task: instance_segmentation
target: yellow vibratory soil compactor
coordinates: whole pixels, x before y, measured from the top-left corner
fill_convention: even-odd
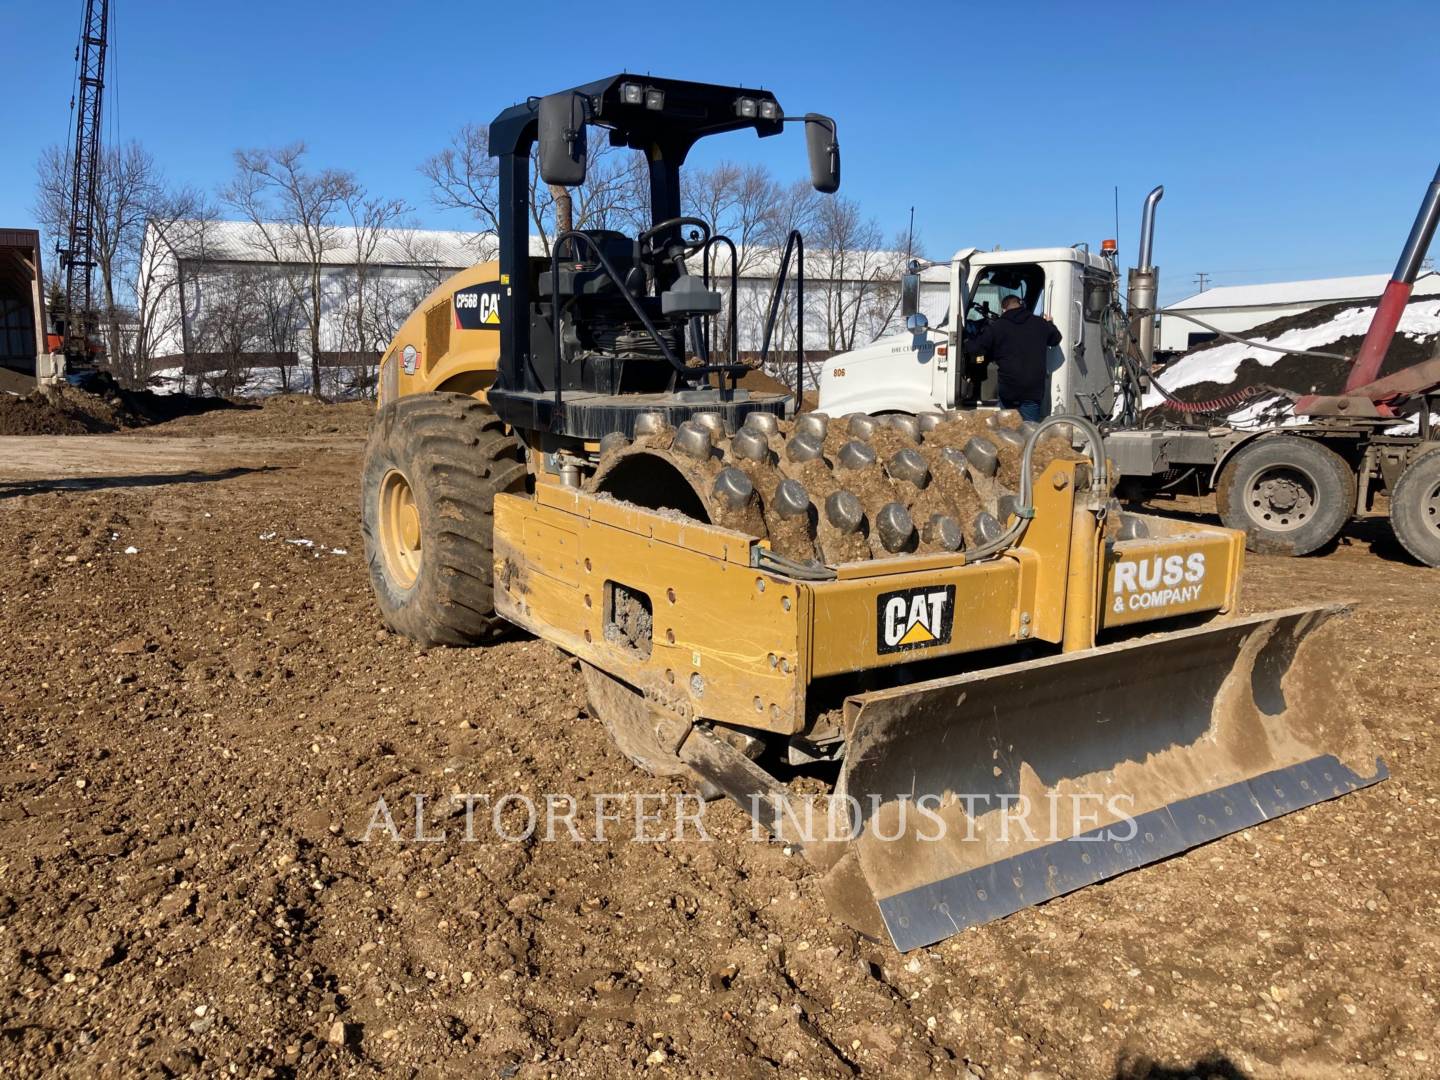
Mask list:
[[[489,151],[499,159],[500,257],[450,278],[419,307],[387,350],[363,480],[365,550],[378,603],[389,626],[426,643],[485,643],[514,623],[580,659],[594,712],[629,759],[655,775],[689,774],[709,792],[726,794],[806,853],[837,916],[906,950],[1279,815],[1378,781],[1386,773],[1352,715],[1339,650],[1323,646],[1342,605],[1243,617],[1235,612],[1244,536],[1236,532],[1117,511],[1098,433],[1083,419],[1055,416],[1034,426],[1005,411],[889,417],[795,415],[793,397],[738,387],[748,367],[739,361],[734,246],[703,220],[681,214],[679,168],[698,138],[745,129],[768,138],[793,121],[805,127],[812,183],[825,194],[839,187],[837,126],[825,115],[787,116],[770,92],[623,74],[505,109],[490,126]],[[529,255],[531,149],[544,184],[582,184],[592,130],[646,156],[653,224],[634,236],[602,228],[560,232],[547,259]],[[783,289],[793,284],[803,341],[803,239],[792,233],[762,336],[772,341]],[[794,775],[834,783],[821,815],[787,795]]]

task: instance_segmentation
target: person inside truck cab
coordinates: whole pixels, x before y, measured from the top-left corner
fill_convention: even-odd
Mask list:
[[[1008,295],[1002,303],[1002,313],[998,318],[987,320],[982,330],[964,342],[964,353],[968,356],[984,356],[995,363],[998,371],[998,396],[1002,407],[1016,409],[1025,420],[1038,421],[1044,416],[1048,349],[1060,344],[1063,335],[1048,317],[1033,315],[1018,296]]]

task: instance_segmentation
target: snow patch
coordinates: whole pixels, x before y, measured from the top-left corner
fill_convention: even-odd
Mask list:
[[[216,388],[223,388],[219,392],[238,397],[264,397],[283,393],[309,394],[313,380],[307,363],[283,369],[277,366],[244,368],[239,374],[218,369],[199,375],[187,373],[179,366],[156,369],[149,377],[149,387],[155,394],[195,393],[198,385],[199,396],[218,396]],[[335,400],[355,400],[366,396],[378,370],[377,364],[366,368],[342,365],[320,368],[321,392]]]

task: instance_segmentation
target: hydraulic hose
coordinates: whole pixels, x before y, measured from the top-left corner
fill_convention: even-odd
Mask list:
[[[1182,413],[1193,414],[1217,413],[1231,410],[1252,399],[1274,393],[1284,393],[1275,388],[1262,384],[1255,384],[1217,398],[1192,402],[1178,398],[1152,378],[1151,385],[1165,400],[1161,408],[1167,407]]]
[[[1293,392],[1263,384],[1256,384],[1213,399],[1191,402],[1179,398],[1152,376],[1150,380],[1150,387],[1159,393],[1165,402],[1159,408],[1169,408],[1183,414],[1202,415],[1223,413],[1234,409],[1250,400],[1269,394],[1277,394],[1295,399]],[[1349,361],[1350,357],[1340,354],[1316,350],[1302,350],[1277,347],[1230,333],[1194,317],[1177,311],[1163,309],[1158,313],[1174,316],[1196,324],[1222,337],[1260,350],[1292,355],[1311,356]],[[1139,374],[1126,356],[1126,370],[1134,386],[1139,387]],[[1126,323],[1126,334],[1134,344]],[[1152,315],[1156,312],[1144,312],[1143,315]],[[1139,421],[1138,412],[1134,418]]]
[[[838,576],[836,571],[817,561],[798,561],[779,554],[770,549],[762,548],[758,546],[752,547],[752,565],[756,568],[799,580],[814,581],[834,580]]]
[[[1079,429],[1089,443],[1087,452],[1092,464],[1092,490],[1107,491],[1109,486],[1108,468],[1104,450],[1103,438],[1098,428],[1089,420],[1077,415],[1055,414],[1040,421],[1028,439],[1022,455],[1016,521],[998,538],[973,550],[963,551],[963,564],[968,565],[994,556],[1013,546],[1020,540],[1034,515],[1033,499],[1033,453],[1040,437],[1047,429],[1062,425],[1069,425]]]

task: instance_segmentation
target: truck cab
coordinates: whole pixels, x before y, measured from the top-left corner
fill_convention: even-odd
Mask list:
[[[987,252],[966,249],[956,253],[950,264],[948,313],[934,326],[925,325],[924,315],[911,323],[917,328],[828,359],[821,368],[818,409],[831,414],[903,412],[911,413],[996,404],[997,374],[988,359],[963,356],[963,341],[979,333],[987,320],[998,317],[1005,297],[1017,296],[1031,313],[1048,316],[1061,331],[1062,343],[1050,350],[1046,413],[1079,414],[1095,420],[1111,417],[1116,394],[1111,366],[1116,342],[1109,317],[1117,274],[1112,260],[1080,246]]]

